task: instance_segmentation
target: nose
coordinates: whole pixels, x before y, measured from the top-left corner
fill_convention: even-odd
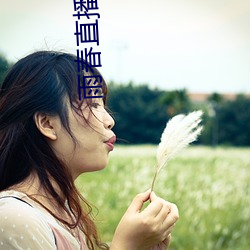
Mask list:
[[[114,127],[115,123],[115,122],[111,115],[106,111],[106,117],[105,115],[104,125],[106,129],[110,129],[110,130]]]

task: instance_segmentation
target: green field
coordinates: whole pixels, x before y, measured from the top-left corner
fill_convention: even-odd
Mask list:
[[[187,250],[214,250],[218,249],[245,250],[250,249],[250,148],[219,148],[213,149],[206,147],[189,147],[171,161],[158,177],[155,187],[156,194],[169,201],[176,203],[179,209],[180,217],[173,233],[173,238],[170,249]],[[103,241],[110,242],[114,231],[118,222],[135,195],[148,189],[151,185],[154,169],[156,146],[117,146],[110,156],[109,165],[105,170],[80,176],[77,181],[77,185],[85,197],[98,208],[97,222]]]

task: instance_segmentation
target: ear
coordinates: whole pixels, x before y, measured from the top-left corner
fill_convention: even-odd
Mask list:
[[[51,116],[44,113],[36,112],[33,117],[35,123],[38,129],[43,135],[49,139],[54,140],[58,139],[57,138],[57,135],[55,130],[56,128],[55,124],[55,120],[56,118]]]

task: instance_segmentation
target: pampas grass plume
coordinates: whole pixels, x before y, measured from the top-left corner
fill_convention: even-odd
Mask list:
[[[181,114],[175,116],[167,122],[166,126],[162,134],[160,142],[156,153],[157,163],[154,178],[152,184],[151,190],[153,191],[155,181],[161,169],[165,166],[167,162],[177,154],[180,150],[184,148],[197,139],[200,134],[202,129],[202,125],[199,125],[201,121],[201,117],[203,113],[201,110],[191,112],[187,115]]]

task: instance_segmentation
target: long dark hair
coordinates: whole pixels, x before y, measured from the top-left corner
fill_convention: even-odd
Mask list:
[[[65,98],[68,97],[72,109],[79,112],[81,104],[78,93],[78,66],[75,60],[77,60],[76,56],[67,53],[51,51],[39,51],[27,56],[16,63],[10,70],[6,76],[0,88],[0,191],[7,189],[13,185],[21,182],[30,175],[34,171],[38,175],[41,185],[48,194],[53,197],[57,205],[63,208],[70,217],[74,216],[74,222],[71,223],[58,217],[51,211],[45,207],[50,213],[67,226],[71,228],[79,227],[85,235],[88,247],[92,250],[97,246],[101,249],[108,249],[107,245],[101,243],[91,214],[92,209],[88,202],[83,198],[74,185],[74,181],[67,170],[63,162],[58,159],[46,140],[37,128],[34,121],[33,117],[36,112],[41,112],[52,115],[59,115],[62,124],[71,136],[75,143],[75,139],[70,130],[68,119],[68,111],[65,102]],[[57,193],[52,184],[51,179],[56,182],[62,192],[61,196]],[[106,101],[107,88],[104,79],[101,84],[103,84],[104,104]],[[100,75],[97,69],[93,68],[93,72],[89,71],[90,75]],[[82,80],[85,73],[86,67],[81,73],[81,84],[83,84]],[[89,104],[92,99],[87,99]],[[66,199],[68,203],[68,207],[65,203]],[[85,205],[83,210],[81,204]]]

